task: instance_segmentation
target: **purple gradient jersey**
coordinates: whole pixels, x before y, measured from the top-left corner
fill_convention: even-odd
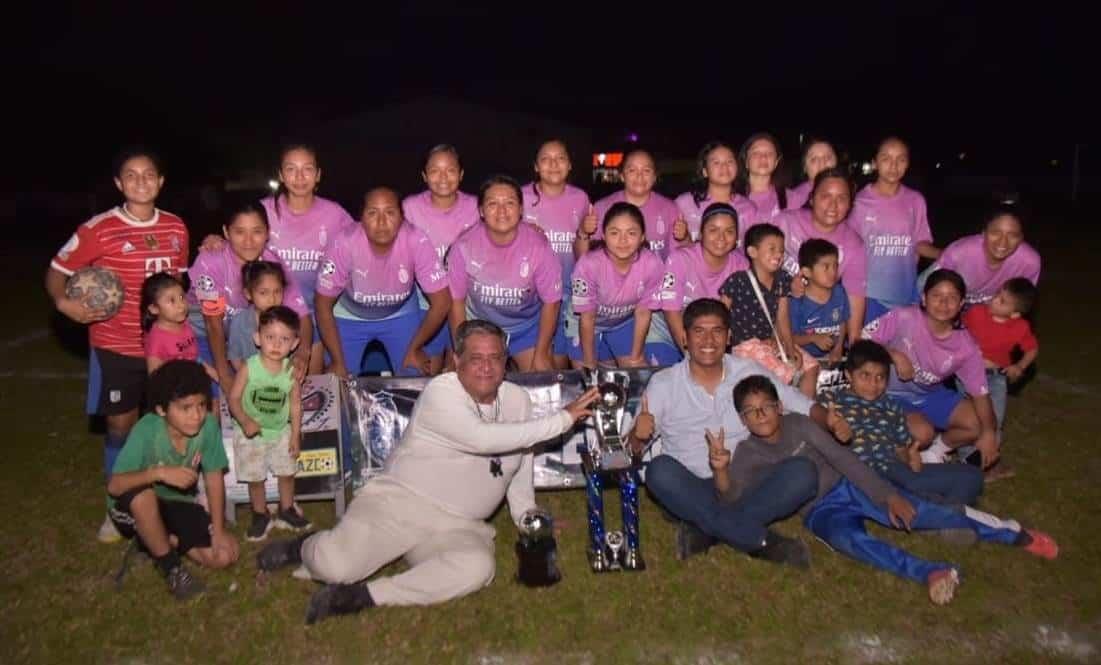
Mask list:
[[[748,197],[755,207],[756,213],[756,217],[751,224],[746,224],[746,229],[756,224],[768,222],[774,222],[775,218],[782,212],[776,191],[774,187],[770,187],[769,189],[763,192],[751,192]]]
[[[285,197],[280,198],[277,213],[274,198],[269,196],[260,202],[267,211],[270,227],[268,248],[276,253],[289,271],[288,278],[296,282],[311,312],[313,308],[315,283],[319,261],[330,239],[357,224],[339,204],[316,195],[310,208],[301,214],[292,211]]]
[[[887,198],[878,193],[873,185],[868,185],[859,192],[846,223],[864,242],[867,261],[868,296],[892,307],[914,303],[918,260],[917,243],[933,241],[928,221],[925,200],[919,192],[902,185],[895,196]]]
[[[689,247],[681,248],[672,253],[666,262],[665,271],[661,286],[660,295],[663,311],[680,311],[693,301],[706,297],[719,299],[719,289],[728,277],[736,271],[749,269],[749,262],[744,254],[736,250],[730,253],[723,268],[715,272],[705,262],[702,248],[698,243]]]
[[[534,183],[529,183],[522,188],[523,197],[524,221],[540,227],[544,232],[560,262],[563,284],[569,283],[575,263],[573,244],[582,219],[587,214],[590,204],[589,196],[583,190],[568,184],[562,194],[552,198],[535,190]]]
[[[781,268],[794,277],[799,273],[798,252],[802,243],[811,238],[821,238],[831,242],[839,248],[839,275],[846,292],[851,296],[864,297],[867,292],[867,275],[864,243],[856,233],[843,222],[836,227],[829,233],[823,233],[814,226],[810,210],[803,208],[783,212],[772,222],[785,233],[785,256]]]
[[[646,236],[650,249],[659,255],[663,262],[678,244],[673,237],[673,228],[679,213],[676,203],[656,192],[651,192],[645,205],[640,207],[644,217]],[[594,237],[601,240],[604,215],[614,203],[626,201],[625,191],[621,190],[595,202],[594,208],[598,221],[598,227]]]
[[[956,375],[970,395],[985,395],[989,392],[983,359],[978,345],[965,329],[954,329],[946,338],[938,338],[931,332],[922,309],[916,305],[894,308],[864,328],[862,336],[904,354],[913,364],[915,377],[910,381],[900,381],[893,366],[888,387],[890,393],[906,395],[919,399],[936,390],[946,378]]]
[[[575,314],[596,311],[596,330],[603,331],[618,327],[633,318],[636,307],[641,304],[652,310],[661,310],[660,292],[665,272],[664,264],[656,253],[643,248],[626,274],[620,273],[604,249],[600,248],[588,252],[579,259],[575,268],[571,285],[573,306]]]
[[[340,301],[344,308],[362,320],[375,321],[419,310],[414,286],[418,284],[424,293],[434,293],[448,286],[447,274],[428,236],[421,230],[404,222],[400,227],[393,244],[385,255],[376,255],[362,227],[356,226],[335,237],[322,259],[317,277],[317,293],[331,297],[340,296]]]
[[[432,206],[430,190],[425,190],[419,194],[407,196],[402,203],[402,208],[404,219],[425,232],[431,240],[439,258],[443,260],[450,246],[462,233],[480,222],[480,216],[476,197],[460,191],[454,205],[445,211]]]
[[[191,307],[190,320],[197,333],[205,336],[205,322],[201,309],[203,303],[215,304],[221,301],[224,305],[223,322],[251,306],[242,289],[241,270],[242,263],[227,241],[222,249],[213,252],[202,250],[189,270],[191,284],[187,296],[187,301]],[[296,281],[289,278],[284,292],[282,304],[289,307],[302,316],[309,315],[309,309]],[[265,249],[260,258],[280,264],[288,275],[290,271],[277,254],[270,249]]]
[[[700,225],[702,214],[706,208],[714,202],[708,198],[696,203],[692,192],[685,192],[676,198],[675,203],[680,214],[686,221],[692,240],[697,241],[700,235]],[[745,233],[748,228],[756,223],[755,219],[757,215],[756,207],[748,198],[735,193],[730,204],[738,214],[738,238],[739,248],[743,243]]]
[[[792,188],[787,190],[787,209],[790,210],[800,208],[809,200],[810,193],[813,188],[813,183],[810,179]]]
[[[1022,242],[1014,253],[1005,259],[997,269],[991,269],[988,263],[984,247],[984,238],[981,233],[959,239],[948,246],[937,261],[934,267],[954,270],[963,277],[967,289],[966,302],[971,304],[989,302],[998,292],[1007,280],[1017,277],[1025,277],[1037,286],[1041,270],[1041,259],[1039,253],[1028,243]]]
[[[548,241],[539,230],[528,224],[520,223],[516,237],[508,245],[497,245],[490,237],[486,226],[482,223],[465,232],[453,243],[447,256],[447,268],[452,299],[466,301],[468,315],[493,322],[510,334],[524,330],[537,323],[543,303],[561,302],[562,294],[561,266]]]

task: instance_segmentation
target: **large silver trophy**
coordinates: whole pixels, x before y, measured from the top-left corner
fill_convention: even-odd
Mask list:
[[[519,524],[519,533],[516,549],[519,564],[517,578],[524,585],[534,587],[554,585],[562,578],[557,563],[557,548],[552,517],[546,510],[537,507],[528,510],[521,517]]]
[[[594,435],[578,446],[585,472],[590,546],[588,555],[591,568],[596,572],[623,570],[643,570],[645,566],[639,547],[639,530],[638,467],[641,461],[631,453],[626,427],[627,389],[631,376],[624,371],[597,369],[588,372],[585,383],[599,390],[599,397],[592,405]],[[623,525],[623,531],[606,531],[604,523],[603,489],[605,477],[611,475],[616,478],[620,491]]]

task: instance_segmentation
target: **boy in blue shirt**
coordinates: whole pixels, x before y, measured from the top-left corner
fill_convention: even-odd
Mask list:
[[[836,245],[824,239],[809,239],[800,246],[798,257],[801,275],[806,286],[803,297],[790,297],[789,313],[794,343],[816,358],[827,358],[827,363],[836,363],[842,358],[846,342],[845,338],[850,311],[848,298],[845,289],[838,281],[839,251]]]

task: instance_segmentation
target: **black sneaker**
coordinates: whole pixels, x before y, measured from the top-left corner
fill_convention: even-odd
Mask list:
[[[177,565],[170,570],[165,576],[166,581],[171,592],[177,600],[186,600],[204,592],[206,587],[201,581],[193,577],[183,565]]]
[[[307,609],[306,624],[312,624],[331,616],[352,614],[374,606],[374,602],[365,584],[327,584],[312,595]]]
[[[313,534],[307,533],[292,539],[274,541],[263,547],[257,555],[257,567],[262,571],[268,572],[291,565],[298,565],[302,563],[301,548],[305,540]]]
[[[810,562],[810,556],[809,551],[804,543],[797,539],[789,538],[768,530],[764,546],[758,550],[748,553],[751,557],[776,563],[791,565],[800,568],[809,568]]]
[[[699,530],[695,525],[685,521],[680,521],[677,527],[675,539],[675,556],[678,561],[683,561],[695,555],[703,553],[716,543],[716,539]]]
[[[287,509],[280,509],[276,515],[275,526],[284,530],[297,531],[311,528],[312,524],[307,520],[297,507],[293,506]]]
[[[269,514],[266,510],[262,513],[252,511],[252,520],[246,534],[247,541],[256,542],[263,541],[267,536],[273,525]]]

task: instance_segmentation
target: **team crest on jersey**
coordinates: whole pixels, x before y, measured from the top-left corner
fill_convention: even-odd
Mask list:
[[[665,232],[665,225],[664,220],[662,216],[658,216],[656,222],[656,226],[657,234],[662,236]]]
[[[176,252],[180,251],[180,247],[181,245],[179,237],[177,235],[173,234],[170,239],[170,245],[173,251]]]
[[[953,363],[954,358],[954,354],[949,354],[942,363],[940,369],[941,373],[946,373],[950,370]]]
[[[196,290],[201,293],[205,293],[209,294],[215,292],[215,284],[213,279],[207,275],[201,275],[196,278],[195,282]]]
[[[576,278],[572,280],[572,293],[574,297],[580,298],[587,297],[589,293],[588,283],[584,280],[580,278]]]
[[[835,308],[832,312],[831,317],[834,322],[837,322],[840,318],[840,312],[839,310]]]
[[[675,275],[671,272],[666,272],[663,276],[661,288],[663,290],[667,290],[673,288],[675,281]]]
[[[74,233],[71,237],[59,251],[58,256],[63,260],[68,260],[68,259],[72,252],[76,251],[79,245],[79,239],[78,235]]]
[[[408,271],[404,265],[400,266],[397,274],[399,282],[403,284],[408,283],[410,276]]]
[[[320,247],[323,247],[327,245],[327,229],[324,227],[322,227],[319,232],[318,238]]]
[[[147,248],[151,250],[155,250],[159,248],[159,242],[154,234],[146,234],[143,238],[145,244]]]
[[[130,242],[126,240],[122,246],[120,251],[124,254],[128,254],[136,250],[135,246]]]
[[[334,274],[336,269],[335,263],[331,260],[326,260],[322,265],[321,274],[327,276]]]
[[[527,260],[523,260],[520,265],[519,273],[522,278],[527,278],[530,273],[530,266]]]
[[[868,323],[863,327],[862,332],[862,337],[868,338],[872,334],[878,330],[879,326],[879,318]]]

